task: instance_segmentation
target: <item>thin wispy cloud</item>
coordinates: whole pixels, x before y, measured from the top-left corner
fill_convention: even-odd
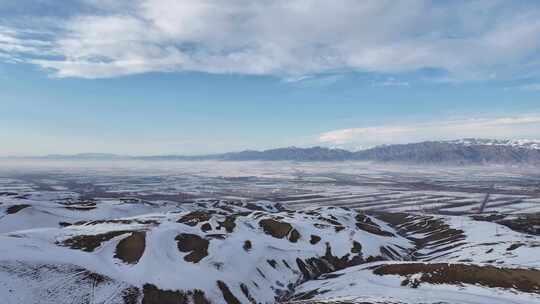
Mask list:
[[[142,0],[81,0],[72,2],[85,9],[63,9],[66,13],[55,18],[45,16],[39,26],[55,28],[53,37],[24,38],[18,32],[30,29],[36,22],[26,25],[18,16],[2,21],[5,32],[0,37],[0,51],[7,57],[32,63],[50,71],[56,77],[102,78],[157,71],[166,72],[194,71],[212,73],[230,73],[256,75],[272,75],[289,79],[339,70],[394,74],[425,69],[439,69],[448,73],[448,78],[464,80],[512,77],[516,75],[536,73],[538,69],[540,41],[540,11],[534,1],[529,5],[495,1],[448,2],[414,1],[313,1],[291,0],[284,1]],[[52,0],[43,0],[52,7],[74,5]],[[33,58],[42,51],[57,57]],[[24,15],[22,20],[43,18],[38,15]]]
[[[6,61],[15,63],[18,62],[27,62],[36,57],[44,57],[52,55],[54,51],[52,42],[37,38],[32,37],[32,34],[19,29],[14,29],[0,25],[0,56],[6,59]]]
[[[409,87],[410,85],[410,83],[406,81],[399,80],[393,77],[390,77],[382,81],[375,82],[374,81],[373,86],[392,87]]]
[[[527,139],[538,139],[540,132],[540,114],[534,114],[523,116],[467,119],[393,125],[386,125],[367,127],[335,130],[323,133],[318,136],[318,143],[331,146],[354,149],[365,148],[385,144],[406,143],[430,140],[445,140],[474,137],[479,138],[512,139],[522,138]]]
[[[517,90],[534,92],[536,91],[540,91],[540,83],[533,83],[531,84],[527,84],[514,87],[512,88]]]
[[[293,84],[298,87],[305,88],[320,87],[324,87],[329,86],[337,82],[345,76],[341,74],[331,74],[329,75],[305,76],[293,78],[288,78],[284,80],[287,82]]]

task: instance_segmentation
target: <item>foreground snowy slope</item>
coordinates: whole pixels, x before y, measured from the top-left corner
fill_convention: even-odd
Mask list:
[[[370,215],[345,208],[333,207],[312,207],[293,211],[271,202],[238,202],[210,200],[182,204],[128,199],[84,199],[71,192],[39,192],[21,196],[4,194],[1,207],[4,216],[0,220],[0,303],[141,303],[145,304],[192,303],[262,303],[311,301],[360,303],[533,303],[540,300],[540,237],[520,233],[498,224],[467,217],[376,212]]]
[[[290,299],[291,303],[444,303],[452,304],[515,303],[538,303],[540,299],[540,237],[523,234],[494,223],[475,221],[466,217],[436,216],[382,213],[377,216],[396,228],[398,234],[406,237],[415,243],[415,249],[411,254],[408,261],[384,261],[355,266],[328,274],[321,275],[317,280],[307,281],[297,287],[294,294]]]
[[[182,211],[151,214],[124,219],[80,222],[61,228],[48,228],[10,232],[0,236],[1,281],[0,292],[6,303],[69,303],[75,298],[80,304],[89,301],[108,303],[122,303],[130,299],[136,303],[170,303],[165,298],[185,298],[187,302],[238,303],[258,302],[271,303],[278,298],[286,298],[300,282],[315,278],[322,274],[371,261],[404,258],[413,248],[414,244],[377,219],[349,210],[334,208],[313,209],[294,212],[280,209],[279,205],[263,204],[234,204],[216,201],[184,206]]]
[[[323,275],[317,280],[309,281],[297,287],[296,294],[290,302],[327,303],[411,303],[480,304],[539,303],[540,299],[538,282],[539,278],[538,271],[472,265],[468,264],[442,264],[390,262],[381,262],[374,265],[353,267],[327,275]]]

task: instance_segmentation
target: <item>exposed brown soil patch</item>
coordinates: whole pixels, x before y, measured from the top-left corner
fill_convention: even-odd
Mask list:
[[[343,226],[335,226],[335,232],[339,232],[345,229],[345,227]]]
[[[277,262],[276,261],[272,259],[273,260],[267,260],[267,262],[272,268],[276,269],[277,265]]]
[[[516,249],[525,245],[524,243],[515,243],[511,245],[505,250],[509,251],[512,251]]]
[[[93,200],[79,200],[74,202],[70,200],[65,202],[60,202],[60,204],[65,205],[65,209],[69,210],[78,211],[87,211],[91,210],[96,209],[97,203]]]
[[[155,220],[133,219],[110,219],[108,220],[102,220],[82,221],[78,221],[71,224],[74,225],[89,225],[110,224],[132,224],[134,223],[146,225],[155,225],[155,226],[159,225],[159,222]]]
[[[226,284],[222,281],[217,281],[217,284],[222,293],[225,300],[227,304],[242,304],[230,290]]]
[[[382,212],[378,212],[374,214],[377,218],[393,226],[393,227],[400,228],[408,223],[409,223],[414,219],[418,218],[420,216],[411,215],[406,213]]]
[[[316,235],[311,235],[310,239],[310,243],[313,245],[317,244],[321,239],[322,238]]]
[[[296,243],[301,236],[297,230],[293,228],[291,224],[272,219],[264,219],[259,222],[259,226],[263,228],[264,232],[276,238],[280,238],[281,239],[285,237],[291,242]]]
[[[212,226],[208,223],[204,223],[201,227],[201,229],[203,232],[207,232],[211,230],[212,230]]]
[[[137,304],[139,303],[139,299],[141,295],[139,288],[135,287],[128,287],[122,291],[122,297],[124,304]]]
[[[283,264],[288,268],[291,269],[290,265],[288,264],[286,260],[282,260]]]
[[[242,207],[245,207],[247,209],[260,211],[264,211],[265,209],[262,207],[258,205],[251,203],[247,203]]]
[[[351,249],[351,253],[355,253],[357,254],[362,252],[362,246],[359,242],[355,241],[353,241],[353,245]]]
[[[200,290],[196,290],[184,292],[182,291],[162,290],[151,284],[145,284],[143,287],[143,295],[142,304],[186,304],[190,303],[201,304],[210,304],[210,302],[205,296],[204,292]]]
[[[409,276],[401,284],[405,286],[418,287],[421,283],[440,284],[475,284],[493,288],[500,288],[515,289],[523,292],[536,293],[540,293],[540,271],[532,269],[522,269],[500,268],[492,266],[484,266],[461,264],[436,263],[432,264],[414,263],[408,263],[404,264],[390,264],[379,266],[375,266],[373,272],[378,275],[392,275]],[[415,280],[409,279],[412,274],[422,274],[419,278]]]
[[[208,255],[209,240],[200,237],[200,236],[193,234],[180,234],[175,238],[179,251],[184,252],[191,252],[185,256],[183,260],[190,262],[197,263],[201,260]]]
[[[324,221],[332,225],[337,226],[341,226],[342,224],[340,222],[339,223],[335,217],[333,218],[328,218],[321,216],[319,216],[318,219],[322,221]]]
[[[66,206],[65,209],[75,211],[88,211],[96,209],[96,207],[94,206]]]
[[[17,205],[13,205],[7,208],[6,212],[8,213],[6,214],[14,214],[26,208],[30,207],[30,205],[26,204],[19,204]]]
[[[249,291],[248,286],[243,283],[241,283],[240,286],[241,290],[244,295],[252,304],[256,304],[257,302],[252,296]]]
[[[366,302],[359,302],[353,301],[355,302],[336,300],[338,301],[331,301],[326,299],[319,302],[316,300],[311,301],[311,299],[318,295],[322,295],[330,290],[316,288],[318,289],[311,290],[306,292],[297,293],[292,300],[287,303],[291,303],[314,304],[351,304],[373,304]],[[396,303],[384,303],[387,304],[398,304]]]
[[[264,272],[261,271],[260,268],[257,267],[256,269],[260,276],[266,279],[266,275],[265,277]]]
[[[387,259],[394,260],[400,260],[402,259],[401,255],[392,248],[393,247],[387,246],[381,246],[380,249],[381,254]]]
[[[104,242],[109,240],[117,236],[124,234],[130,233],[133,231],[112,231],[110,232],[93,235],[80,235],[67,239],[60,243],[61,245],[69,247],[73,249],[80,249],[88,252],[92,252]]]
[[[208,221],[211,217],[211,216],[210,212],[202,211],[194,211],[187,214],[182,217],[176,222],[181,223],[191,226],[196,226],[198,223]]]
[[[297,266],[303,275],[303,279],[306,280],[315,279],[321,275],[364,263],[370,260],[364,260],[360,255],[356,255],[351,258],[351,254],[347,254],[341,257],[335,256],[332,253],[332,249],[329,243],[326,243],[326,250],[324,256],[318,258],[314,257],[303,260],[299,258],[296,259]]]
[[[145,232],[133,232],[131,235],[123,239],[118,243],[116,248],[115,257],[118,258],[124,262],[130,264],[135,264],[139,261],[143,254],[145,249]]]
[[[247,251],[251,250],[252,246],[252,245],[251,241],[247,240],[244,243],[243,248],[246,252]]]
[[[184,292],[180,291],[162,290],[151,284],[145,284],[143,287],[143,295],[142,304],[187,304],[188,300],[187,296]]]
[[[358,256],[355,256],[351,259],[349,254],[347,254],[341,257],[335,256],[332,253],[332,249],[329,243],[326,243],[326,249],[324,259],[330,263],[334,268],[336,270],[342,269],[353,266],[358,265],[364,262],[362,258]]]
[[[192,296],[194,304],[211,304],[211,303],[205,296],[204,292],[200,290],[195,290],[192,292]]]
[[[218,239],[222,240],[227,238],[227,235],[225,234],[219,233],[215,233],[217,234],[207,234],[206,237],[212,239]]]
[[[265,233],[270,235],[276,238],[283,238],[288,235],[289,232],[292,228],[292,226],[288,223],[278,221],[271,219],[264,219],[259,222],[260,227],[262,227]]]
[[[217,229],[221,229],[223,226],[228,233],[232,233],[233,232],[235,227],[236,227],[236,222],[235,224],[236,217],[234,216],[227,216],[224,221],[218,222],[220,224],[217,228]]]
[[[2,191],[4,192],[0,192],[0,196],[15,196],[19,194],[15,192],[8,192]]]
[[[299,232],[295,229],[292,229],[289,234],[288,238],[290,242],[296,243],[301,236]]]
[[[382,230],[380,226],[374,222],[368,217],[362,214],[358,214],[355,218],[357,222],[356,224],[357,228],[376,235],[393,237],[395,235],[394,234],[388,231]]]

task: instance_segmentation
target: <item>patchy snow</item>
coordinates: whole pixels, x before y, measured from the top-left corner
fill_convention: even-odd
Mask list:
[[[463,230],[466,238],[464,239],[465,245],[452,252],[452,254],[435,260],[456,261],[465,260],[478,263],[490,263],[502,265],[502,264],[517,267],[529,267],[540,268],[540,237],[516,232],[507,227],[495,223],[475,221],[467,217],[461,217],[453,216],[444,218],[445,222],[449,224],[452,228]]]
[[[306,282],[300,285],[296,290],[297,295],[314,291],[319,291],[310,301],[317,302],[337,302],[341,301],[349,303],[404,303],[408,304],[425,303],[472,304],[501,304],[516,303],[531,304],[540,302],[540,295],[509,290],[464,284],[460,285],[444,284],[422,284],[415,288],[407,286],[402,286],[403,277],[396,275],[377,275],[370,269],[373,265],[366,266],[362,265],[353,267],[333,273],[326,278]],[[413,277],[419,278],[419,275],[413,275]]]

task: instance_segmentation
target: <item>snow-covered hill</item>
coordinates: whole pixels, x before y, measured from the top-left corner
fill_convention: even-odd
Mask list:
[[[29,191],[21,194],[5,192],[0,194],[0,233],[35,228],[56,227],[79,221],[92,220],[105,220],[146,214],[156,212],[165,212],[179,209],[176,203],[164,201],[148,201],[130,198],[112,199],[83,199],[77,193],[66,191]]]
[[[413,247],[412,242],[401,236],[381,221],[349,210],[330,208],[313,209],[296,212],[283,210],[277,205],[261,203],[235,204],[217,201],[186,205],[174,212],[156,213],[122,219],[81,221],[63,227],[13,231],[0,236],[0,262],[2,260],[0,294],[5,296],[8,303],[72,303],[73,295],[83,303],[91,298],[121,303],[126,296],[147,303],[168,303],[158,299],[170,297],[183,297],[193,302],[208,301],[215,303],[257,302],[272,303],[276,298],[287,297],[298,283],[314,278],[322,274],[371,261],[405,257]]]
[[[337,301],[342,298],[361,303],[433,303],[426,300],[435,300],[447,303],[502,303],[506,300],[518,303],[532,303],[540,300],[540,263],[540,237],[518,233],[498,224],[465,218],[381,213],[369,215],[344,208],[328,207],[310,208],[293,211],[271,202],[255,202],[201,201],[189,204],[158,203],[124,200],[84,200],[71,193],[58,192],[57,196],[45,192],[40,195],[22,197],[2,195],[0,218],[0,298],[2,303],[160,303],[268,303],[306,300],[313,301]],[[449,271],[464,273],[479,273],[477,277],[458,276],[449,278],[444,274]],[[486,279],[485,273],[508,274],[496,282]],[[493,302],[493,297],[500,297],[499,302]]]

